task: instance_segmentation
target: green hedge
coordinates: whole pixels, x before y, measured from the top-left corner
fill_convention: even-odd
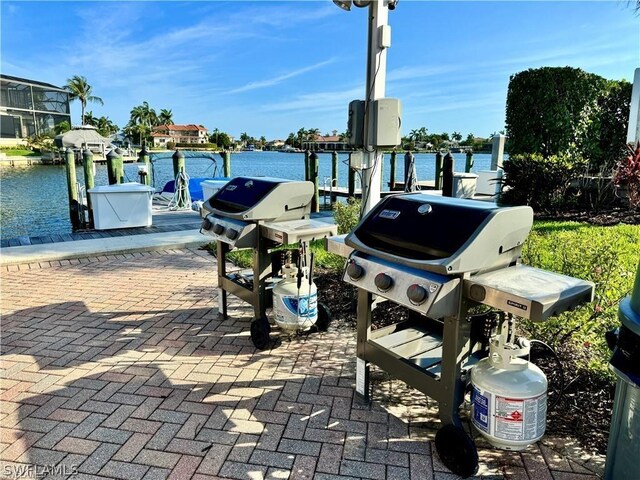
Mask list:
[[[562,153],[566,153],[587,159],[591,170],[595,172],[605,166],[611,169],[624,150],[631,95],[631,83],[624,81],[611,81],[576,68],[543,67],[524,71],[511,76],[507,95],[506,118],[506,128],[508,139],[508,150],[510,154],[522,154],[539,153],[545,158]]]
[[[217,150],[218,146],[214,143],[204,143],[200,144],[188,143],[176,143],[174,147],[179,148],[193,150],[200,150],[204,149],[209,150]]]

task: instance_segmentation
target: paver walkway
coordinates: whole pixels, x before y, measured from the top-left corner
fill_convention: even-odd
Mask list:
[[[250,308],[236,300],[230,303],[231,319],[219,320],[214,301],[216,293],[215,260],[204,251],[185,249],[2,267],[0,311],[2,315],[0,370],[0,478],[119,478],[123,479],[290,478],[455,479],[438,460],[432,441],[437,423],[425,398],[376,372],[373,407],[365,406],[353,398],[355,333],[340,331],[283,341],[273,351],[257,352],[249,339]],[[542,444],[519,454],[480,448],[480,477],[489,478],[579,480],[596,478],[583,462],[570,461]],[[592,470],[599,466],[585,462]]]

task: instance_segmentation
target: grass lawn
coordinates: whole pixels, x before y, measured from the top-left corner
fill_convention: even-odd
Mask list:
[[[8,156],[40,156],[40,153],[33,152],[32,150],[19,148],[15,148],[13,149],[4,149],[0,150],[0,153],[4,153]]]

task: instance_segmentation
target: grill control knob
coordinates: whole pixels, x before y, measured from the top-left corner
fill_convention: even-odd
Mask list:
[[[350,262],[348,265],[346,270],[347,274],[351,279],[356,280],[360,279],[364,274],[364,268],[354,262]]]
[[[220,235],[224,232],[225,228],[222,224],[215,224],[213,228],[214,233],[218,235]]]
[[[388,290],[392,287],[393,283],[393,279],[387,274],[383,273],[380,273],[375,276],[374,282],[376,286],[379,290],[384,292]]]
[[[414,284],[407,288],[407,295],[410,301],[415,304],[420,304],[424,302],[428,298],[429,294],[426,288],[417,284]]]
[[[211,229],[212,225],[211,221],[207,218],[206,217],[203,221],[202,225],[202,229],[207,230],[207,231]]]
[[[228,229],[227,234],[226,234],[229,239],[234,240],[238,237],[239,233],[237,230],[233,229]]]

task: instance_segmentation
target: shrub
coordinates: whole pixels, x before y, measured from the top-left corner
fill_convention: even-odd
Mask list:
[[[350,232],[358,223],[360,218],[361,202],[358,200],[353,198],[349,198],[346,203],[335,202],[334,207],[334,216],[335,222],[338,228],[338,233],[342,234]]]
[[[208,150],[217,149],[216,144],[208,143],[175,143],[175,147],[188,150]]]
[[[607,364],[610,355],[604,336],[607,331],[618,326],[617,310],[619,301],[628,294],[632,288],[638,263],[637,247],[640,243],[640,225],[621,225],[604,227],[572,222],[537,222],[523,247],[523,261],[532,266],[595,282],[595,301],[542,323],[525,322],[521,324],[532,337],[542,340],[554,346],[565,346],[574,350],[581,366],[590,370],[601,376],[609,376]]]
[[[630,108],[631,84],[625,81],[609,81],[602,77],[569,67],[558,68],[546,67],[523,71],[511,76],[508,89],[506,113],[506,127],[508,139],[508,150],[510,154],[540,153],[544,158],[563,153],[570,153],[588,160],[590,172],[597,172],[602,165],[608,165],[610,171],[613,162],[620,157],[620,152],[624,151],[626,130]]]
[[[169,150],[174,150],[176,147],[176,143],[172,141],[168,141],[166,144],[166,148]]]
[[[567,207],[575,199],[569,199],[567,194],[571,181],[584,169],[585,163],[581,158],[576,158],[566,154],[556,155],[545,158],[540,154],[520,154],[511,156],[504,163],[505,176],[503,182],[503,192],[501,196],[501,202],[510,205],[530,205],[535,211],[554,211],[560,208]]]

